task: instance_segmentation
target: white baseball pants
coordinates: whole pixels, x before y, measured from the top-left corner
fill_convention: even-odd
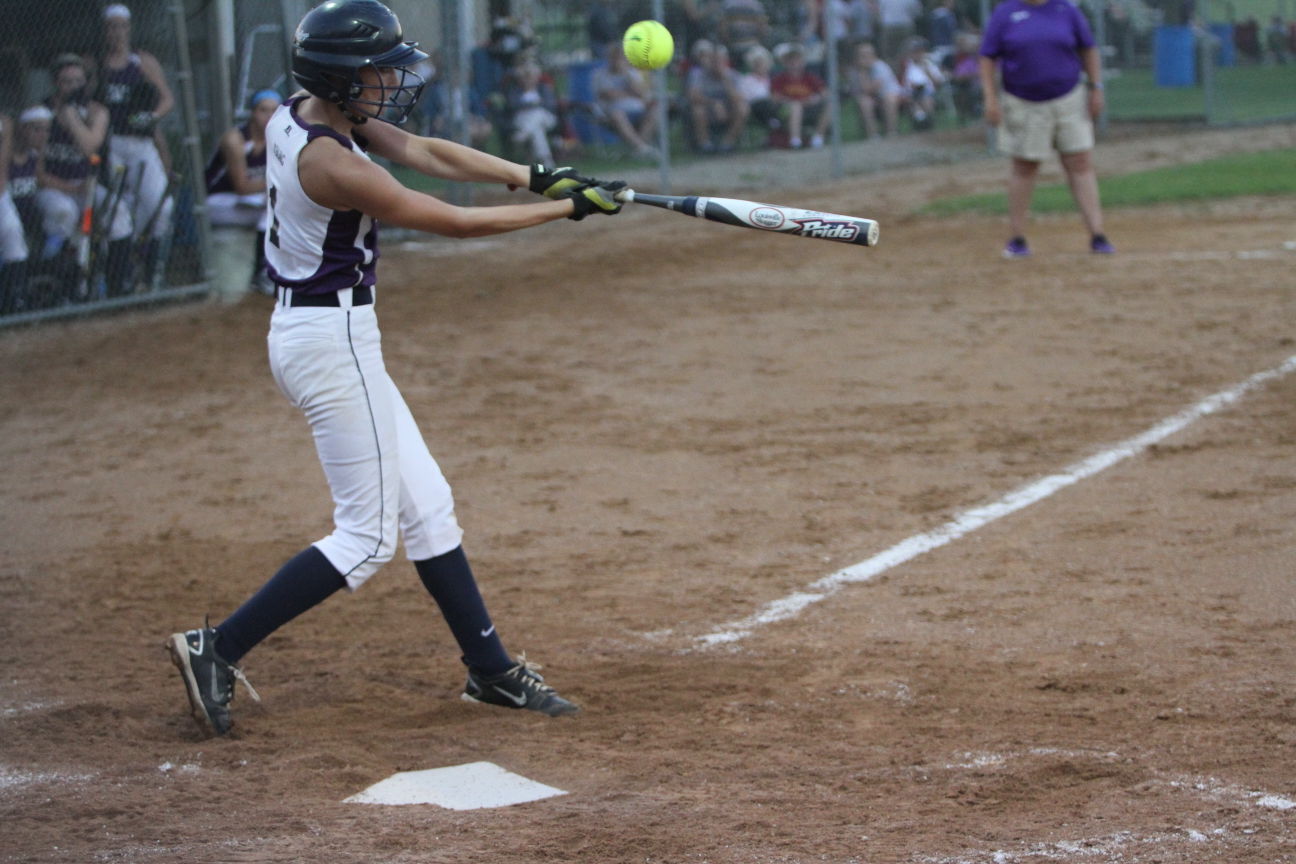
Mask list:
[[[267,230],[268,220],[268,210],[266,206],[266,197],[264,193],[246,196],[241,196],[234,192],[211,193],[206,198],[210,224],[214,226],[226,226],[250,228],[263,232]]]
[[[26,260],[28,256],[24,227],[7,188],[0,196],[0,264],[14,263]]]
[[[334,498],[334,531],[314,544],[344,576],[349,589],[355,590],[395,554],[398,530],[411,562],[450,552],[461,543],[462,531],[456,520],[451,489],[429,451],[404,400],[385,370],[374,304],[349,308],[350,289],[340,292],[344,307],[286,307],[280,299],[272,316],[268,341],[271,370],[281,391],[302,410],[311,425],[318,455]]]
[[[76,198],[63,191],[49,187],[38,189],[36,199],[37,205],[42,214],[42,226],[46,235],[68,238],[80,233],[81,205]],[[129,238],[132,233],[132,221],[124,201],[118,200],[109,225],[108,240],[113,241]],[[109,206],[107,202],[109,191],[100,184],[95,190],[96,208],[102,210]]]
[[[161,238],[170,231],[173,199],[169,196],[164,199],[169,184],[167,172],[152,137],[113,135],[109,150],[110,167],[125,166],[123,204],[131,218],[137,233],[144,231],[152,218],[151,238]]]

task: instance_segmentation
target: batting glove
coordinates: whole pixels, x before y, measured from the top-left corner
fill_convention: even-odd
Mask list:
[[[579,221],[592,213],[599,213],[607,215],[613,215],[620,212],[622,205],[614,196],[617,190],[606,186],[583,186],[569,191],[561,197],[569,198],[573,201],[574,207],[573,212],[568,218]]]
[[[567,197],[568,192],[579,187],[590,186],[600,186],[614,191],[627,186],[624,181],[606,182],[581,175],[572,167],[551,168],[537,163],[531,165],[530,174],[529,190],[555,200]]]

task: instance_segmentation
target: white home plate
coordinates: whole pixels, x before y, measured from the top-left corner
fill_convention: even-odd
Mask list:
[[[567,794],[564,790],[544,785],[508,771],[490,762],[476,762],[463,765],[417,771],[399,772],[359,793],[346,799],[343,803],[356,803],[390,805],[431,804],[454,810],[467,810],[507,806]]]

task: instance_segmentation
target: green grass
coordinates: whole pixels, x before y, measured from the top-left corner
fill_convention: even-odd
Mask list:
[[[1273,66],[1248,66],[1218,67],[1216,71],[1212,123],[1244,122],[1296,116],[1296,64]],[[1203,87],[1157,87],[1152,69],[1132,69],[1113,76],[1107,81],[1107,106],[1109,118],[1113,120],[1157,120],[1207,117],[1207,95]]]
[[[1271,16],[1281,11],[1281,0],[1208,0],[1200,6],[1204,20],[1213,22],[1233,20],[1242,21],[1249,17],[1255,17],[1260,23],[1262,27],[1268,23]]]
[[[1100,184],[1103,207],[1134,206],[1257,195],[1296,195],[1296,147],[1223,157],[1189,165],[1154,169],[1103,179]],[[936,215],[967,213],[1006,214],[1006,199],[1003,193],[941,198],[922,208],[921,212]],[[1033,212],[1066,212],[1075,208],[1068,188],[1063,183],[1037,187],[1032,202]]]

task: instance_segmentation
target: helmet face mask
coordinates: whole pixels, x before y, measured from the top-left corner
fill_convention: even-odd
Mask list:
[[[417,103],[426,82],[420,74],[405,66],[387,67],[365,66],[357,70],[353,79],[346,89],[346,97],[341,106],[350,119],[354,120],[356,116],[366,119],[378,119],[398,125],[403,124]]]
[[[297,82],[311,94],[338,105],[347,118],[358,125],[370,119],[379,119],[398,125],[404,122],[417,103],[425,82],[412,68],[428,57],[415,43],[404,41],[401,26],[393,12],[377,0],[328,0],[304,16],[295,33],[292,51],[292,73]]]

